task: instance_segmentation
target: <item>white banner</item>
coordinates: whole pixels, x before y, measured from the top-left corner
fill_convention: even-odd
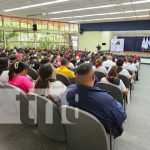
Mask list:
[[[114,52],[123,52],[124,50],[124,39],[111,39],[111,51]]]

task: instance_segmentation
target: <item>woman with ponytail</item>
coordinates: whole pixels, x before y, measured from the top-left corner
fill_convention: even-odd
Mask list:
[[[48,98],[57,104],[61,103],[60,102],[60,95],[65,92],[66,88],[66,87],[62,82],[58,81],[56,81],[56,75],[54,67],[50,64],[44,64],[44,66],[43,64],[39,70],[39,77],[35,85],[35,93],[40,94],[38,95],[44,96]]]
[[[30,78],[27,77],[26,74],[27,76],[29,66],[26,63],[22,62],[18,61],[20,62],[16,62],[12,64],[11,65],[9,69],[9,81],[8,83],[21,89],[26,93],[29,93],[30,90],[33,89],[34,85]]]
[[[117,78],[118,75],[117,71],[117,67],[116,66],[112,66],[108,73],[106,77],[102,78],[101,81],[103,83],[107,83],[112,84],[116,86],[120,89],[124,96],[127,96],[128,94],[128,92],[123,82],[121,82],[123,81]]]

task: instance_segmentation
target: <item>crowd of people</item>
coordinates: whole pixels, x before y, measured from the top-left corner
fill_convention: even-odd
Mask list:
[[[123,131],[122,125],[126,118],[127,117],[124,109],[122,105],[106,91],[102,90],[94,86],[98,82],[112,84],[119,88],[123,95],[126,96],[128,95],[128,90],[121,79],[117,78],[119,74],[127,77],[132,82],[138,79],[138,73],[140,66],[140,58],[137,56],[126,56],[113,54],[109,53],[101,52],[100,51],[96,53],[88,51],[82,51],[69,49],[63,50],[38,50],[26,48],[27,49],[17,49],[16,47],[12,50],[8,50],[2,49],[0,52],[0,81],[7,84],[10,84],[19,88],[25,92],[26,94],[32,91],[40,95],[48,98],[58,105],[66,104],[75,107],[77,107],[93,114],[96,118],[100,120],[104,126],[107,132],[110,132],[110,128],[115,138],[121,135]],[[58,73],[63,75],[69,78],[69,79],[76,78],[76,84],[73,84],[67,87],[61,82],[57,80],[56,76]],[[28,74],[28,68],[33,68],[38,74],[38,78],[35,82]],[[94,73],[96,70],[105,74],[105,76],[100,80],[96,77]]]

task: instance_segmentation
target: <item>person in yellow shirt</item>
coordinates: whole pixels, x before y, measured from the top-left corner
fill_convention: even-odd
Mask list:
[[[62,59],[61,62],[61,66],[55,70],[58,72],[58,73],[63,75],[69,78],[74,78],[75,76],[74,72],[69,69],[68,70],[68,66],[69,62],[65,59]]]

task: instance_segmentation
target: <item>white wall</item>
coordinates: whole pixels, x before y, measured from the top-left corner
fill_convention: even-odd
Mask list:
[[[103,48],[101,49],[105,51],[110,49],[110,41],[112,37],[112,33],[108,31],[102,32],[97,31],[95,32],[84,32],[84,33],[79,35],[79,48],[80,50],[84,50],[86,48],[88,50],[93,51],[97,51],[96,45],[97,46],[99,43],[101,46]],[[102,43],[106,43],[106,46],[102,46]]]

